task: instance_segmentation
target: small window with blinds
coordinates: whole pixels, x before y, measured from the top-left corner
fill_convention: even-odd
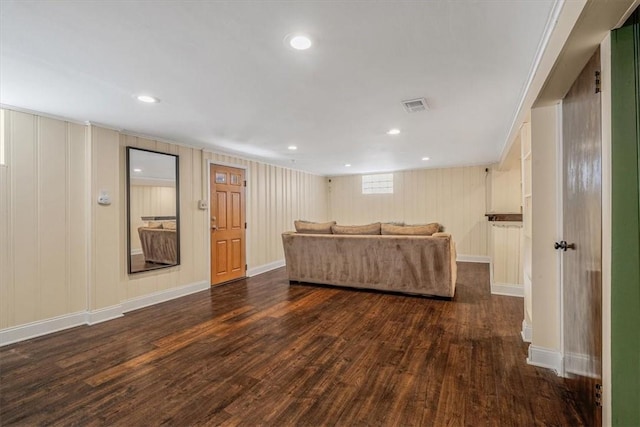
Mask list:
[[[362,178],[362,194],[393,194],[393,174],[389,174],[363,175]]]

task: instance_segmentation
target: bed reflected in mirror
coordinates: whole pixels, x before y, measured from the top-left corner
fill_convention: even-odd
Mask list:
[[[131,147],[127,147],[126,155],[127,165],[127,216],[128,270],[130,274],[180,265],[179,211],[178,156]]]

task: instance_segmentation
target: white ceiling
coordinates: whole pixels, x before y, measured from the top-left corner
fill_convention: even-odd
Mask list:
[[[556,0],[438,1],[125,1],[0,1],[0,100],[2,104],[116,128],[325,175],[491,163],[498,161],[528,82]],[[315,44],[307,51],[294,51],[282,41],[292,32],[307,32]],[[424,96],[430,105],[429,111],[408,114],[399,101]],[[133,97],[143,92],[162,99],[159,104],[142,104]],[[389,128],[401,128],[400,136],[386,135]],[[299,147],[294,153],[286,148],[293,144]]]

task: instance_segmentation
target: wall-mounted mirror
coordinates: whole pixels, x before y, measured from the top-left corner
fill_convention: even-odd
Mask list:
[[[131,147],[127,147],[126,155],[127,171],[127,216],[128,270],[130,274],[174,266],[180,264],[180,252],[178,162],[178,156]]]

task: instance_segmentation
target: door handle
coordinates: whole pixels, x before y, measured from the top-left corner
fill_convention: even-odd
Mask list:
[[[566,252],[568,248],[569,249],[575,250],[577,246],[573,243],[569,244],[565,241],[563,239],[562,241],[554,243],[554,247],[557,251],[557,249],[561,249]]]

